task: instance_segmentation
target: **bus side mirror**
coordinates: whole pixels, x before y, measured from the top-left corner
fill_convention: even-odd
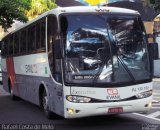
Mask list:
[[[54,46],[54,50],[55,58],[58,59],[62,59],[62,53],[61,49],[60,40],[58,40],[60,39],[56,40]]]
[[[151,59],[153,60],[157,60],[159,58],[158,53],[159,55],[158,44],[159,43],[149,43],[149,54]]]
[[[152,76],[153,76],[154,70],[154,60],[158,59],[158,44],[156,43],[149,43],[148,45],[149,57],[150,61],[151,71]]]

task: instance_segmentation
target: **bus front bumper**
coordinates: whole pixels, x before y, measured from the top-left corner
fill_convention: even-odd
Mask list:
[[[64,109],[65,113],[65,118],[76,118],[92,116],[102,115],[119,114],[125,113],[140,112],[146,112],[150,110],[152,106],[152,96],[150,96],[150,97],[142,99],[135,100],[129,101],[118,102],[106,103],[76,103],[70,102],[66,100],[65,101],[65,105]],[[116,111],[119,109],[120,107],[120,111]]]

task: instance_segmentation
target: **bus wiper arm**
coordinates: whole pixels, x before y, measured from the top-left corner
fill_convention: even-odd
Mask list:
[[[93,85],[94,87],[100,75],[101,74],[106,63],[109,58],[110,57],[106,56],[101,65],[96,75],[93,79]]]
[[[118,60],[122,65],[129,75],[134,83],[136,82],[136,81],[133,75],[127,66],[124,62],[122,58],[119,56],[118,55]]]

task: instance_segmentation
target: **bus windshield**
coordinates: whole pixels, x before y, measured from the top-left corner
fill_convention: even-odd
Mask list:
[[[111,14],[113,15],[105,14],[73,14],[71,15],[65,15],[61,16],[61,31],[63,42],[65,55],[64,62],[65,83],[72,84],[81,85],[85,85],[89,86],[105,84],[128,83],[134,83],[150,79],[150,67],[147,48],[147,44],[146,37],[143,25],[138,15],[123,15]]]

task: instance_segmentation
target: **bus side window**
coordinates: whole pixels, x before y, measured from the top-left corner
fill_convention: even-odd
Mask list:
[[[49,62],[52,74],[52,76],[55,71],[55,67],[54,63],[55,63],[53,51],[53,45],[55,40],[55,36],[54,29],[55,31],[54,27],[53,23],[54,25],[54,21],[55,21],[53,16],[49,16],[48,18],[48,22],[47,27],[48,27],[47,31],[48,35],[47,34],[48,38],[48,52]]]
[[[41,29],[40,23],[37,23],[36,26],[36,49],[40,49],[41,47],[41,43],[40,45],[41,40],[40,27]]]
[[[8,57],[9,54],[9,47],[10,41],[8,36],[6,40],[7,48],[6,53]]]
[[[7,45],[8,47],[7,43],[8,45],[6,38],[3,42],[2,40],[2,56],[5,57],[8,55],[8,48]]]
[[[46,34],[45,36],[46,32],[45,34],[46,28],[46,21],[44,20],[42,20],[40,29],[41,31],[40,32],[41,44],[41,48],[45,48],[45,42],[46,44],[45,40],[46,42]]]
[[[9,40],[9,55],[12,55],[13,53],[13,35],[11,35],[8,40]]]
[[[36,45],[35,37],[36,39],[35,34],[35,26],[32,26],[28,28],[28,51],[31,52],[35,51],[35,43]]]
[[[27,46],[26,45],[27,41],[26,43],[27,30],[22,30],[20,37],[20,50],[21,54],[22,54],[26,52],[26,48]]]
[[[18,31],[15,35],[14,42],[14,54],[19,54],[19,35]]]
[[[2,50],[1,55],[2,57],[6,56],[3,54],[5,53],[4,48],[4,40],[2,40],[1,43],[1,50]]]
[[[61,43],[56,43],[57,35],[57,26],[58,28],[57,18],[54,16],[48,16],[48,20],[47,27],[48,27],[47,31],[48,35],[47,34],[48,38],[47,36],[48,42],[48,55],[49,63],[51,71],[52,74],[54,78],[57,82],[61,82],[61,73],[60,62],[59,64],[60,60],[56,59],[54,50],[55,48],[54,44],[59,44]]]

